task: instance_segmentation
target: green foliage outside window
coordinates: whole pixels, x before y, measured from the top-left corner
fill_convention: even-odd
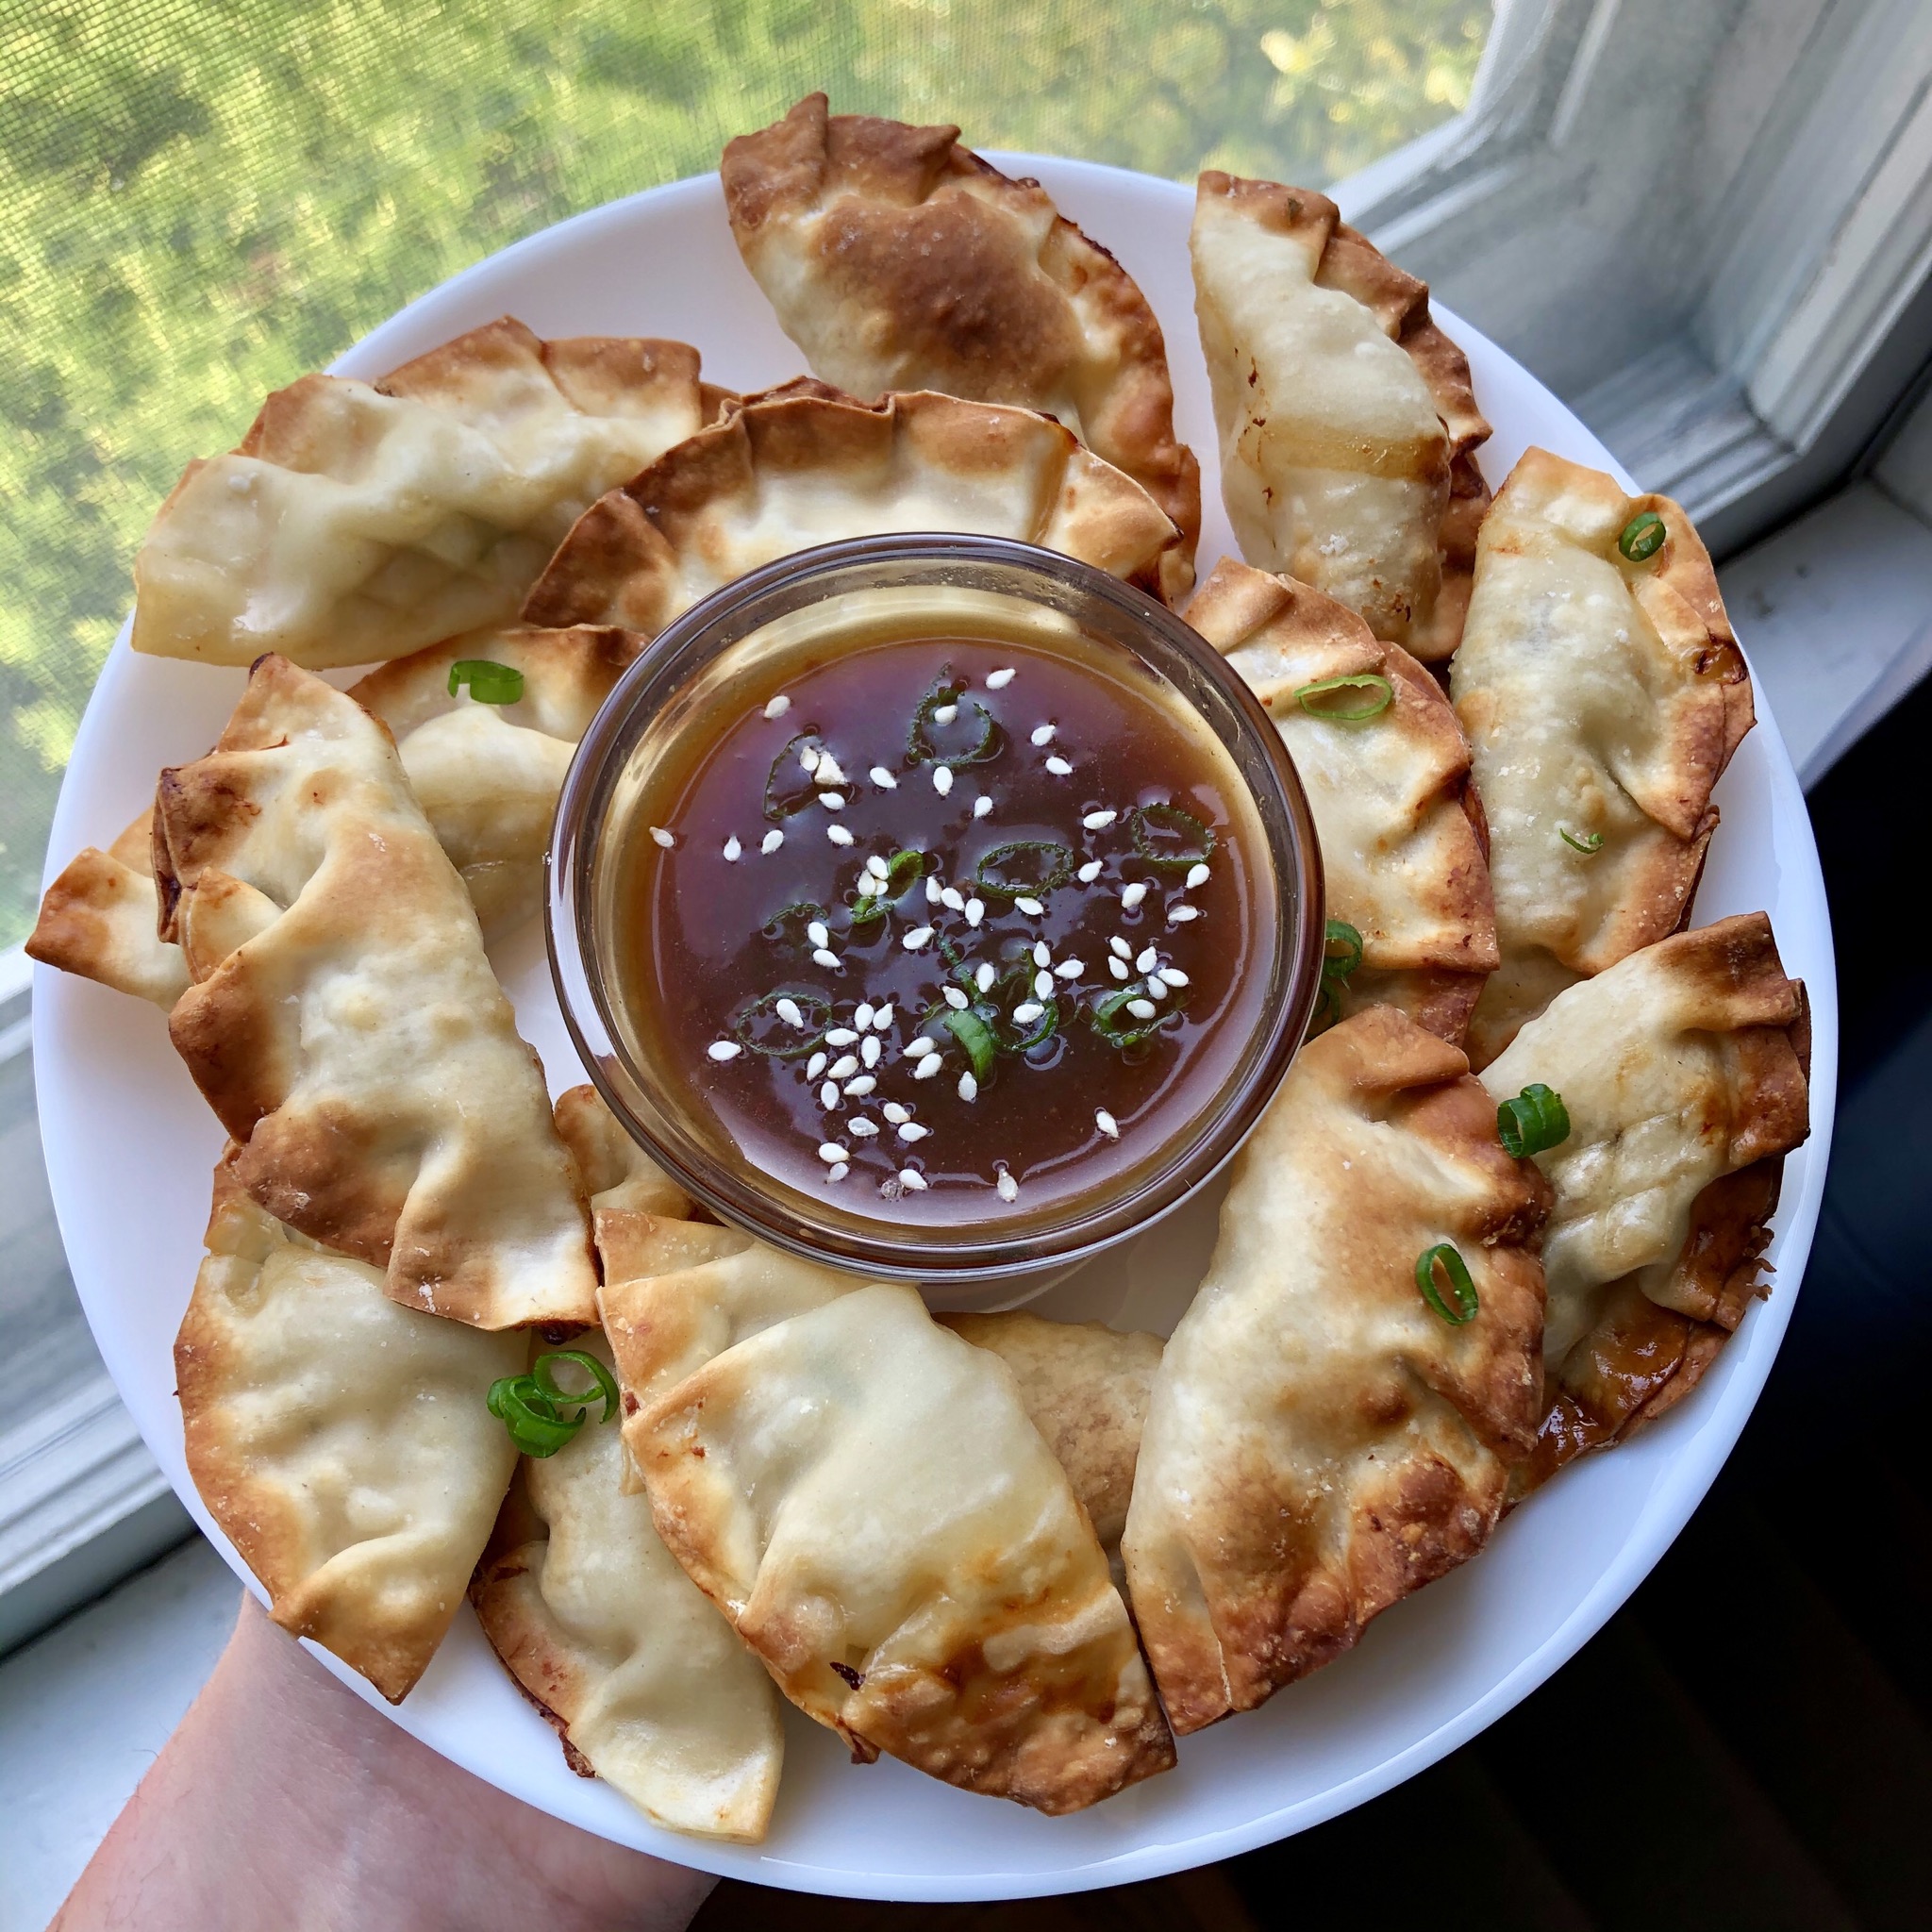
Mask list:
[[[233,445],[266,391],[328,360],[405,302],[476,258],[571,212],[714,165],[723,140],[773,119],[803,92],[824,86],[838,108],[961,124],[972,144],[1068,153],[1187,179],[1204,163],[1286,179],[1327,182],[1387,152],[1463,106],[1490,21],[1486,0],[1041,0],[1020,8],[974,0],[741,0],[680,10],[625,0],[519,0],[398,6],[380,0],[0,0],[0,946],[28,929],[54,794],[89,691],[129,602],[129,561],[148,520],[188,459]]]

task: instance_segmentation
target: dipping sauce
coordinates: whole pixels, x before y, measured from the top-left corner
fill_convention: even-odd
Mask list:
[[[908,1224],[1021,1223],[1158,1169],[1220,1094],[1263,1017],[1267,974],[1277,918],[1258,812],[1229,755],[1192,709],[1119,653],[1072,635],[1046,650],[1013,638],[917,635],[814,647],[748,681],[657,763],[636,803],[616,883],[618,988],[639,1042],[664,1080],[761,1174],[850,1214]]]

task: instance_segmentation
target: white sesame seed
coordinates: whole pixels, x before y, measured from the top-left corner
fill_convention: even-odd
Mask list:
[[[784,715],[791,708],[791,700],[788,694],[780,693],[768,701],[763,709],[763,716],[769,720],[774,720]]]
[[[913,1070],[913,1078],[921,1080],[935,1076],[941,1071],[943,1064],[943,1058],[935,1051],[920,1060]]]
[[[1002,668],[988,675],[985,683],[988,690],[995,691],[1003,689],[1012,681],[1016,674],[1013,668]]]
[[[930,925],[919,927],[904,935],[901,941],[903,949],[911,952],[919,951],[930,942],[934,936],[934,930]]]
[[[939,1050],[933,1040],[922,1034],[910,1041],[905,1050],[905,1056],[916,1059],[936,1055]]]
[[[1072,774],[1073,767],[1069,761],[1057,755],[1045,759],[1045,768],[1048,773],[1057,776],[1066,776]]]
[[[1169,989],[1157,973],[1148,976],[1144,982],[1146,995],[1150,1000],[1157,1001],[1166,998]]]
[[[1045,1009],[1041,1004],[1030,1000],[1016,1007],[1013,1010],[1011,1017],[1014,1024],[1021,1025],[1025,1025],[1040,1018]]]
[[[975,897],[968,900],[963,912],[970,927],[977,928],[985,915],[985,907],[981,900]]]
[[[868,857],[866,863],[866,870],[869,874],[882,881],[890,879],[890,868],[886,860],[875,854]]]
[[[820,1145],[817,1151],[820,1158],[829,1163],[838,1163],[848,1158],[850,1150],[842,1144],[828,1141]]]
[[[839,957],[828,949],[821,947],[814,950],[811,955],[814,963],[828,971],[837,970],[841,963]]]
[[[836,1110],[840,1103],[840,1096],[838,1088],[834,1082],[827,1080],[821,1088],[819,1096],[822,1107],[826,1110]]]
[[[943,990],[942,995],[947,1005],[957,1010],[965,1010],[971,1004],[964,992],[954,987],[948,987]]]
[[[860,1002],[855,1012],[853,1022],[854,1027],[860,1032],[868,1030],[871,1025],[874,1009],[871,1002]]]
[[[1033,983],[1033,990],[1037,998],[1043,1001],[1051,996],[1054,991],[1054,978],[1050,972],[1043,970],[1036,974]]]
[[[824,1072],[829,1060],[829,1056],[821,1050],[813,1053],[807,1066],[807,1076],[808,1081],[816,1081]]]
[[[1086,829],[1096,831],[1107,829],[1118,819],[1118,812],[1113,809],[1100,809],[1085,814],[1081,823]]]
[[[815,920],[808,923],[807,937],[813,947],[826,947],[829,942],[829,931],[824,923]]]
[[[1041,901],[1030,896],[1021,895],[1016,897],[1014,903],[1017,910],[1027,916],[1038,917],[1043,915],[1044,908]]]
[[[1128,968],[1123,961],[1117,958],[1109,958],[1107,963],[1110,974],[1117,981],[1125,981],[1129,975]]]
[[[849,847],[855,843],[854,834],[842,824],[835,824],[826,827],[826,835],[830,842],[839,847]]]
[[[1168,918],[1170,924],[1182,924],[1197,919],[1200,915],[1199,908],[1191,906],[1183,905],[1173,907],[1169,909]]]
[[[875,1008],[873,1017],[873,1026],[875,1031],[882,1033],[889,1029],[892,1023],[894,1008],[888,1003]]]
[[[845,795],[841,792],[830,791],[823,791],[817,793],[818,802],[828,809],[837,810],[842,809],[846,803]]]
[[[1050,966],[1052,958],[1051,951],[1045,941],[1036,941],[1032,949],[1032,958],[1037,967],[1043,968]]]
[[[1108,941],[1109,949],[1118,958],[1129,960],[1132,957],[1132,949],[1129,943],[1118,936],[1112,936]]]
[[[958,718],[958,707],[956,703],[949,703],[935,708],[931,715],[933,724],[942,726],[952,724]]]
[[[889,1102],[884,1105],[882,1110],[888,1122],[895,1125],[903,1124],[911,1118],[909,1110],[898,1102]]]
[[[1091,884],[1098,877],[1103,868],[1103,861],[1096,859],[1083,864],[1078,870],[1076,875],[1079,881],[1084,884]]]
[[[828,1071],[828,1078],[832,1081],[843,1081],[858,1072],[859,1062],[855,1055],[845,1054],[833,1062]]]
[[[1158,963],[1158,954],[1154,946],[1150,945],[1143,949],[1134,962],[1137,971],[1145,974],[1153,971]]]
[[[843,1160],[830,1167],[826,1177],[829,1182],[839,1182],[846,1178],[850,1172],[849,1165]]]
[[[1120,1129],[1111,1113],[1104,1109],[1098,1109],[1095,1114],[1095,1123],[1099,1131],[1108,1138],[1116,1140],[1120,1139]]]
[[[927,904],[936,906],[941,903],[941,895],[942,889],[937,875],[928,874],[924,883],[924,891]]]
[[[814,775],[819,785],[825,787],[837,787],[844,784],[845,778],[841,769],[829,752],[820,754]]]
[[[1210,868],[1204,862],[1192,866],[1186,876],[1185,887],[1189,890],[1192,890],[1208,882],[1210,876]]]
[[[1158,1009],[1152,1001],[1142,998],[1138,998],[1126,1002],[1126,1010],[1137,1019],[1147,1020],[1155,1017]]]
[[[970,1070],[960,1074],[957,1090],[961,1100],[968,1103],[975,1102],[978,1091],[978,1083]]]
[[[655,825],[650,828],[653,841],[660,847],[668,849],[674,847],[675,841],[674,834],[666,828]]]
[[[942,797],[948,794],[952,789],[955,775],[949,766],[940,765],[933,768],[932,780],[933,788]]]
[[[780,1019],[795,1028],[804,1029],[808,1023],[802,1010],[794,1000],[789,997],[781,997],[775,1004],[774,1009]]]
[[[815,773],[821,761],[823,755],[817,746],[808,743],[801,748],[798,756],[800,765],[809,774]]]
[[[1043,746],[1051,741],[1055,735],[1055,726],[1049,723],[1037,727],[1030,733],[1030,742],[1036,746]]]
[[[778,850],[784,842],[784,835],[782,830],[774,828],[766,834],[761,841],[760,850],[763,855],[768,856]]]
[[[1084,962],[1076,958],[1062,959],[1054,969],[1057,975],[1063,979],[1071,980],[1078,978],[1084,971]]]
[[[869,776],[875,786],[888,791],[896,790],[898,781],[892,773],[883,766],[874,766],[870,770]]]
[[[738,836],[734,835],[728,838],[723,849],[723,857],[728,862],[736,862],[741,855],[743,849]]]
[[[1017,1182],[1009,1172],[1001,1171],[996,1185],[997,1191],[1002,1199],[1010,1203],[1018,1198],[1019,1187]]]
[[[859,1052],[862,1063],[868,1070],[877,1066],[882,1051],[881,1042],[875,1035],[869,1034],[860,1041]]]
[[[909,1120],[898,1125],[898,1138],[903,1143],[911,1144],[926,1137],[932,1129]]]
[[[928,1185],[924,1178],[916,1171],[908,1169],[900,1172],[898,1178],[902,1186],[908,1191],[916,1192],[926,1191]]]
[[[844,1092],[847,1097],[859,1098],[872,1092],[877,1085],[875,1076],[868,1072],[845,1082]]]
[[[976,969],[974,975],[975,983],[981,992],[990,991],[995,982],[996,974],[993,967],[989,963],[981,963]]]
[[[975,798],[973,808],[973,815],[975,820],[982,819],[991,814],[993,808],[993,800],[990,795],[982,794]]]
[[[855,1138],[867,1139],[877,1136],[879,1130],[875,1123],[864,1118],[856,1118],[849,1123],[848,1130]]]
[[[1136,882],[1125,887],[1121,893],[1121,902],[1124,909],[1130,912],[1138,908],[1146,896],[1149,887],[1145,882]]]
[[[1171,967],[1161,968],[1158,976],[1171,988],[1182,988],[1190,984],[1189,975],[1183,971]]]
[[[956,911],[964,911],[964,895],[955,888],[947,887],[942,889],[941,895],[941,903],[949,909]]]
[[[740,1044],[735,1041],[721,1040],[713,1042],[708,1048],[708,1057],[715,1061],[724,1062],[736,1058],[742,1050]]]
[[[850,1046],[859,1038],[858,1032],[852,1028],[841,1027],[828,1030],[824,1036],[825,1042],[829,1045],[837,1047]]]

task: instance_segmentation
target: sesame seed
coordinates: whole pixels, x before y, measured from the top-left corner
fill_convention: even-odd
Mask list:
[[[1145,882],[1136,882],[1125,887],[1122,891],[1121,900],[1124,909],[1130,912],[1138,908],[1144,899],[1149,889]]]
[[[935,1052],[920,1061],[913,1071],[913,1078],[921,1080],[935,1076],[941,1071],[943,1063],[941,1056]]]
[[[1014,1024],[1022,1025],[1027,1024],[1041,1017],[1045,1009],[1042,1004],[1029,1000],[1015,1008],[1011,1016]]]
[[[1049,723],[1037,727],[1030,733],[1030,741],[1034,746],[1043,746],[1051,741],[1055,735],[1055,726]]]
[[[875,1123],[864,1118],[856,1118],[849,1123],[848,1130],[855,1138],[867,1139],[877,1136],[879,1130]]]
[[[1107,963],[1111,975],[1118,981],[1124,981],[1129,977],[1128,967],[1118,958],[1109,958]]]
[[[935,708],[931,715],[933,724],[943,726],[952,724],[958,717],[958,708],[957,703],[948,703]]]
[[[828,1141],[820,1145],[817,1151],[820,1158],[828,1163],[837,1163],[848,1159],[850,1150],[842,1144]]]
[[[970,927],[975,928],[980,924],[985,913],[985,907],[982,901],[976,897],[968,900],[964,909],[965,916]]]
[[[846,803],[845,795],[841,792],[830,791],[823,791],[817,793],[818,803],[829,809],[836,810],[842,809]]]
[[[774,828],[766,834],[761,841],[760,850],[762,854],[768,856],[778,850],[784,842],[784,835],[782,830]]]
[[[1071,980],[1078,978],[1084,971],[1084,962],[1076,958],[1062,959],[1054,969],[1057,975],[1063,979]]]
[[[828,949],[821,947],[814,950],[810,956],[814,962],[828,971],[837,970],[841,963],[839,957]]]
[[[858,1073],[859,1064],[856,1055],[844,1054],[835,1060],[828,1071],[828,1078],[832,1081],[843,1081]]]
[[[1133,962],[1137,971],[1143,974],[1153,971],[1158,963],[1158,954],[1154,946],[1148,945]]]
[[[911,952],[919,951],[930,942],[934,936],[934,930],[930,925],[919,927],[904,935],[901,941],[903,949]]]
[[[1017,1199],[1019,1189],[1018,1183],[1009,1172],[1002,1171],[999,1174],[996,1186],[997,1191],[1002,1199],[1009,1203]]]
[[[934,767],[932,777],[933,788],[942,797],[948,795],[953,787],[954,775],[952,769],[944,764]]]
[[[982,992],[990,991],[995,982],[996,975],[993,967],[989,963],[981,963],[976,969],[974,976],[976,986]]]
[[[1113,1116],[1106,1109],[1098,1109],[1095,1114],[1095,1123],[1099,1131],[1108,1138],[1116,1140],[1120,1139],[1120,1129]]]
[[[1032,949],[1032,958],[1037,967],[1043,968],[1050,966],[1052,958],[1051,951],[1045,941],[1036,941]]]
[[[1182,988],[1190,984],[1189,975],[1183,971],[1170,967],[1161,968],[1158,976],[1171,988]]]
[[[864,1073],[845,1082],[844,1091],[847,1097],[858,1098],[870,1093],[876,1088],[876,1077],[869,1073]]]
[[[817,783],[825,787],[838,787],[845,782],[844,774],[830,753],[821,753],[815,773]]]
[[[955,888],[947,887],[942,889],[941,895],[941,903],[949,909],[956,911],[964,911],[964,896]]]
[[[887,862],[877,855],[871,855],[866,861],[866,871],[873,876],[882,881],[890,879],[890,868]]]
[[[903,1143],[912,1144],[924,1138],[931,1132],[930,1128],[909,1120],[901,1124],[898,1128],[898,1138]]]
[[[978,1083],[970,1070],[960,1074],[957,1090],[961,1100],[968,1103],[975,1102],[978,1091]]]
[[[774,720],[784,715],[791,708],[791,700],[789,695],[781,693],[770,699],[763,708],[763,716],[769,720]]]
[[[743,849],[738,836],[734,835],[728,838],[723,849],[723,857],[728,862],[736,862],[741,855]]]
[[[1143,998],[1137,998],[1127,1002],[1126,1010],[1137,1019],[1147,1020],[1155,1017],[1158,1009],[1154,1002]]]
[[[807,1076],[808,1081],[815,1081],[822,1074],[829,1061],[829,1056],[821,1050],[812,1054],[807,1067]]]
[[[882,1051],[882,1044],[875,1035],[868,1034],[860,1043],[859,1052],[862,1063],[868,1070],[877,1066]]]
[[[1024,895],[1016,896],[1014,903],[1017,909],[1024,915],[1035,917],[1042,915],[1044,910],[1042,903],[1036,898]]]
[[[994,691],[1003,689],[1012,681],[1016,674],[1014,668],[1002,668],[988,675],[985,681],[987,689]]]
[[[910,1041],[905,1050],[905,1056],[915,1059],[936,1055],[939,1050],[935,1042],[929,1038],[922,1034]]]
[[[829,1182],[839,1182],[846,1178],[850,1172],[849,1165],[843,1160],[830,1167],[826,1177]]]
[[[942,889],[937,876],[929,874],[925,878],[924,891],[927,904],[936,906],[941,903],[941,893]]]
[[[674,833],[665,828],[655,825],[650,828],[653,841],[661,848],[671,849],[675,843]]]
[[[1185,886],[1189,891],[1207,883],[1211,874],[1209,866],[1204,862],[1192,866],[1186,876]]]
[[[1098,877],[1103,868],[1103,861],[1096,859],[1083,864],[1078,870],[1076,875],[1079,881],[1084,884],[1091,884]]]
[[[721,1040],[711,1043],[708,1049],[708,1057],[716,1061],[724,1062],[736,1058],[742,1050],[740,1044],[735,1041]]]
[[[823,754],[816,746],[808,743],[802,747],[799,753],[799,763],[808,774],[815,773],[821,761]]]
[[[1085,814],[1081,823],[1086,829],[1096,831],[1107,829],[1118,819],[1118,812],[1113,809],[1100,809]]]
[[[831,1046],[840,1047],[849,1046],[858,1039],[858,1033],[851,1028],[841,1027],[828,1030],[824,1037],[826,1043]]]
[[[1066,776],[1072,774],[1073,767],[1069,761],[1057,755],[1045,759],[1045,768],[1048,773],[1057,776]]]
[[[943,988],[942,995],[947,1005],[957,1010],[964,1010],[971,1005],[964,992],[954,987]]]
[[[888,1003],[875,1008],[873,1017],[873,1025],[874,1030],[882,1033],[889,1029],[892,1022],[894,1009],[891,1004]]]
[[[806,1024],[802,1011],[794,1000],[788,997],[781,997],[775,1002],[774,1008],[779,1018],[791,1026],[802,1029]]]
[[[928,1183],[917,1171],[908,1169],[900,1172],[898,1178],[902,1186],[908,1191],[916,1192],[926,1191]]]
[[[883,766],[874,766],[868,774],[876,787],[889,791],[897,789],[897,780],[893,774]]]
[[[849,847],[855,843],[854,835],[846,827],[839,824],[834,824],[826,827],[826,837],[835,846]]]
[[[824,922],[814,920],[808,924],[807,937],[813,947],[826,947],[829,942],[829,929]]]
[[[1158,974],[1149,975],[1144,982],[1146,995],[1150,1000],[1158,1001],[1166,997],[1169,990]]]
[[[1054,990],[1054,978],[1050,972],[1042,970],[1036,974],[1033,983],[1033,990],[1037,998],[1042,1001],[1052,996]]]
[[[1168,914],[1169,924],[1182,924],[1197,919],[1200,915],[1199,908],[1190,906],[1183,905],[1171,908]]]
[[[819,1096],[822,1107],[826,1110],[836,1110],[841,1103],[838,1086],[828,1079],[821,1088]]]
[[[909,1110],[898,1102],[889,1102],[884,1105],[882,1110],[888,1122],[895,1125],[903,1124],[911,1118]]]
[[[975,820],[982,819],[991,814],[993,808],[993,801],[990,795],[982,794],[975,798],[973,808],[973,815]]]
[[[1108,941],[1109,949],[1117,958],[1124,960],[1132,958],[1132,949],[1129,943],[1118,936],[1112,936]]]
[[[874,1015],[874,1008],[870,1002],[861,1002],[855,1011],[853,1023],[856,1029],[862,1032],[870,1028]]]

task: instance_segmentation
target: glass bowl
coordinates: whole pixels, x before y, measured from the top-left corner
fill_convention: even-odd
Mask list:
[[[734,581],[668,625],[625,673],[585,735],[562,789],[547,866],[546,924],[552,971],[564,1019],[591,1079],[624,1126],[675,1180],[723,1220],[804,1257],[876,1278],[949,1285],[1060,1270],[1143,1228],[1206,1186],[1259,1120],[1305,1035],[1319,992],[1324,928],[1320,847],[1298,775],[1273,723],[1242,681],[1183,620],[1142,592],[1083,562],[1008,539],[917,533],[858,539],[793,554]],[[861,1194],[821,1200],[756,1167],[642,1042],[620,991],[619,878],[647,776],[668,747],[733,703],[732,691],[780,658],[837,646],[841,636],[962,626],[1043,642],[1076,629],[1091,649],[1125,654],[1127,671],[1196,713],[1226,750],[1252,800],[1263,838],[1256,891],[1274,893],[1272,942],[1244,970],[1265,975],[1257,1019],[1205,1107],[1138,1168],[1058,1202],[1052,1211],[908,1225]]]

